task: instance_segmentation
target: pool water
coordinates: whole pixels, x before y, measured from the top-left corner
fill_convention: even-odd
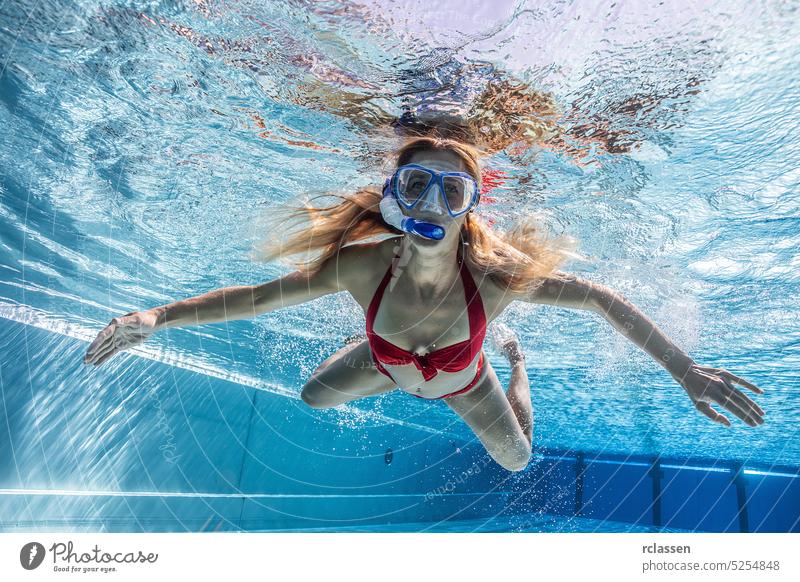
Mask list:
[[[226,529],[328,528],[351,507],[315,506],[306,514],[281,506],[278,522],[265,518],[258,503],[190,499],[193,493],[324,493],[368,487],[387,495],[424,495],[483,457],[475,437],[444,403],[422,401],[397,391],[332,410],[310,410],[298,398],[302,385],[318,364],[365,327],[363,314],[351,296],[341,293],[248,320],[168,330],[94,371],[79,362],[88,343],[112,317],[232,285],[257,284],[286,274],[286,265],[253,263],[247,254],[261,238],[258,214],[314,192],[350,189],[381,181],[387,167],[382,161],[398,139],[387,125],[406,105],[462,115],[486,86],[504,75],[551,94],[561,109],[562,146],[509,147],[484,161],[505,178],[478,212],[500,229],[534,213],[555,233],[575,236],[585,259],[564,268],[622,292],[700,364],[723,367],[766,390],[753,397],[767,413],[765,425],[752,429],[731,415],[727,429],[704,418],[667,372],[596,314],[514,302],[500,318],[518,332],[525,352],[535,413],[534,448],[627,461],[721,464],[789,475],[759,489],[731,489],[732,500],[716,522],[724,530],[743,499],[769,491],[774,513],[796,516],[795,473],[800,461],[797,433],[800,344],[797,297],[800,290],[800,58],[798,1],[755,6],[745,1],[652,6],[630,3],[439,2],[435,8],[370,0],[357,3],[184,1],[176,3],[21,0],[0,4],[0,330],[1,430],[10,437],[0,444],[0,530],[47,519],[68,530],[85,520],[100,529],[112,505],[99,492],[186,494],[185,508],[169,507],[167,529],[198,530],[215,515]],[[545,501],[523,504],[506,520],[498,504],[459,521],[459,500],[439,515],[415,509],[399,527],[373,506],[367,529],[414,527],[422,531],[549,531],[548,518],[529,518]],[[614,502],[597,523],[584,517],[552,517],[556,531],[619,531],[616,524],[637,523],[638,508],[616,522]],[[145,508],[126,498],[122,528],[148,529]],[[496,465],[486,465],[479,480],[459,487],[474,492],[510,476]],[[487,345],[487,355],[503,383],[510,377],[507,362]],[[632,500],[651,493],[631,474]],[[560,484],[574,495],[575,477]],[[80,490],[99,493],[78,502]],[[797,528],[789,517],[776,528]]]

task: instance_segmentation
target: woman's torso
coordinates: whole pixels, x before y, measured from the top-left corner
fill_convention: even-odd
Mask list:
[[[382,296],[377,296],[373,310],[372,331],[398,348],[422,355],[461,343],[468,349],[468,340],[475,340],[470,335],[470,319],[467,307],[464,283],[471,285],[465,278],[470,278],[479,293],[472,310],[473,329],[478,321],[488,323],[502,311],[510,300],[490,278],[475,272],[465,263],[466,274],[443,296],[431,301],[409,300],[408,281],[396,276],[384,281],[385,286]],[[435,376],[426,380],[423,374],[413,362],[399,365],[381,363],[401,389],[428,398],[436,398],[453,392],[469,384],[476,376],[481,351],[480,345],[465,368],[452,372],[438,369]],[[400,239],[394,238],[374,243],[365,250],[360,284],[350,286],[350,292],[367,314],[371,303],[391,264]],[[395,264],[394,273],[398,273],[402,266],[402,260]],[[484,363],[482,377],[488,372]]]

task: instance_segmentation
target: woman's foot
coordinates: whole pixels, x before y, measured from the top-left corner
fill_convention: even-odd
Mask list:
[[[489,329],[493,346],[496,350],[505,355],[512,367],[519,363],[524,362],[524,358],[518,336],[513,330],[503,323],[495,321],[490,324]]]

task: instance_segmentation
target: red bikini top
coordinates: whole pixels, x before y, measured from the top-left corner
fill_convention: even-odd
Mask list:
[[[393,365],[400,365],[412,363],[421,371],[426,382],[436,376],[439,370],[450,372],[456,372],[467,368],[475,357],[481,350],[486,331],[486,321],[483,304],[477,287],[468,269],[459,256],[460,273],[464,289],[468,312],[470,335],[470,339],[421,355],[400,348],[373,332],[373,323],[386,287],[391,277],[395,255],[373,297],[369,305],[366,316],[366,334],[375,359],[382,363]]]

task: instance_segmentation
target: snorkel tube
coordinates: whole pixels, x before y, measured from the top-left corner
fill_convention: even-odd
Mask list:
[[[384,220],[390,225],[404,232],[417,235],[432,240],[439,240],[443,239],[445,235],[445,231],[442,226],[435,224],[416,220],[403,214],[398,202],[390,192],[390,180],[387,180],[384,186],[382,199],[379,206]]]

